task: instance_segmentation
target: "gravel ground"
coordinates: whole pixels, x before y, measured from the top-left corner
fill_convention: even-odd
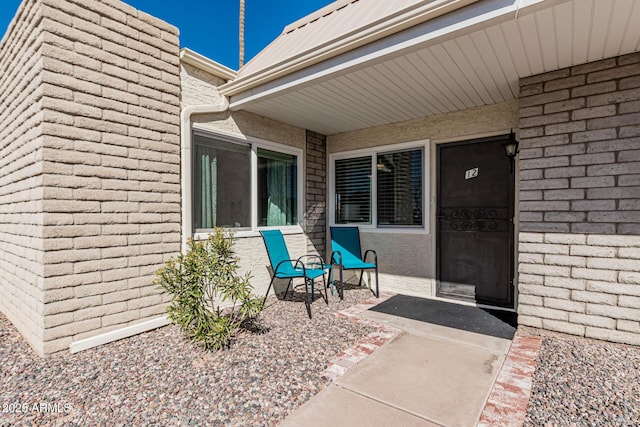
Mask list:
[[[62,425],[129,426],[166,425],[273,426],[329,383],[322,375],[329,360],[370,332],[368,328],[335,316],[335,312],[372,297],[368,289],[351,289],[346,292],[344,303],[333,297],[328,308],[320,298],[312,306],[313,320],[308,320],[303,302],[269,300],[260,322],[261,332],[243,333],[229,350],[217,352],[207,352],[186,341],[174,325],[72,355],[67,353],[43,359],[36,356],[9,321],[0,313],[0,426]],[[543,339],[524,426],[640,426],[640,347],[615,344],[542,331]]]
[[[525,421],[525,426],[640,426],[640,347],[615,344],[558,334],[544,333]]]
[[[346,291],[343,303],[331,296],[328,308],[318,297],[312,305],[313,320],[309,320],[303,302],[269,300],[261,318],[262,333],[244,333],[228,351],[207,352],[186,341],[176,326],[169,326],[72,355],[65,353],[44,359],[37,357],[4,315],[0,315],[0,426],[29,425],[194,425],[259,426],[274,425],[329,383],[322,375],[329,360],[370,332],[368,328],[337,317],[334,313],[371,297],[371,292],[365,288]]]

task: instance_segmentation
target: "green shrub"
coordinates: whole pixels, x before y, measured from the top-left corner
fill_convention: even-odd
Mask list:
[[[171,294],[172,299],[168,309],[168,316],[171,321],[180,326],[187,337],[208,349],[220,349],[229,346],[233,338],[243,326],[254,319],[264,309],[261,299],[254,296],[249,282],[250,274],[240,277],[237,272],[238,268],[238,260],[233,250],[233,233],[224,231],[217,227],[207,240],[189,240],[187,252],[169,260],[156,274],[155,283]]]

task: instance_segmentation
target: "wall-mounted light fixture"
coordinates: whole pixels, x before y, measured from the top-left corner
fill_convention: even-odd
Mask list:
[[[518,146],[520,142],[515,139],[515,134],[512,129],[506,143],[502,144],[505,150],[505,153],[509,160],[509,170],[511,174],[513,173],[515,157],[519,151]]]

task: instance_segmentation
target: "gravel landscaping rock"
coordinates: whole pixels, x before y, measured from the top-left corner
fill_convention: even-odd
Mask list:
[[[257,426],[274,425],[324,387],[330,381],[321,375],[330,359],[371,332],[370,328],[337,317],[334,313],[373,296],[368,289],[354,289],[347,291],[343,302],[332,296],[328,307],[319,297],[312,305],[313,319],[309,319],[303,302],[269,300],[259,323],[262,331],[242,333],[228,351],[206,352],[185,340],[176,326],[169,326],[75,354],[65,353],[42,359],[34,353],[7,319],[0,314],[0,425],[109,425],[184,425]]]
[[[167,426],[273,426],[330,383],[323,375],[328,362],[371,332],[371,328],[337,317],[335,313],[370,298],[372,293],[366,289],[350,289],[345,294],[345,302],[331,296],[329,307],[319,298],[312,305],[313,320],[308,319],[303,302],[269,300],[256,331],[243,333],[227,351],[207,352],[184,339],[177,327],[169,326],[72,355],[65,353],[42,359],[35,354],[7,319],[0,316],[0,426],[47,426],[51,425],[136,426],[158,425]],[[528,330],[543,335],[524,426],[640,426],[640,348],[541,331]]]
[[[565,335],[545,333],[536,367],[531,396],[528,405],[524,426],[640,426],[640,347],[616,344]]]

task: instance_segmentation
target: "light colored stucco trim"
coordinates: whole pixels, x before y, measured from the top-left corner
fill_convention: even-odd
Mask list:
[[[182,48],[180,51],[180,61],[212,74],[225,80],[234,80],[237,76],[237,72],[202,55],[187,48]]]
[[[162,316],[154,319],[149,320],[92,337],[70,343],[70,352],[75,353],[115,341],[126,338],[161,327],[168,325],[170,322],[166,316]]]

